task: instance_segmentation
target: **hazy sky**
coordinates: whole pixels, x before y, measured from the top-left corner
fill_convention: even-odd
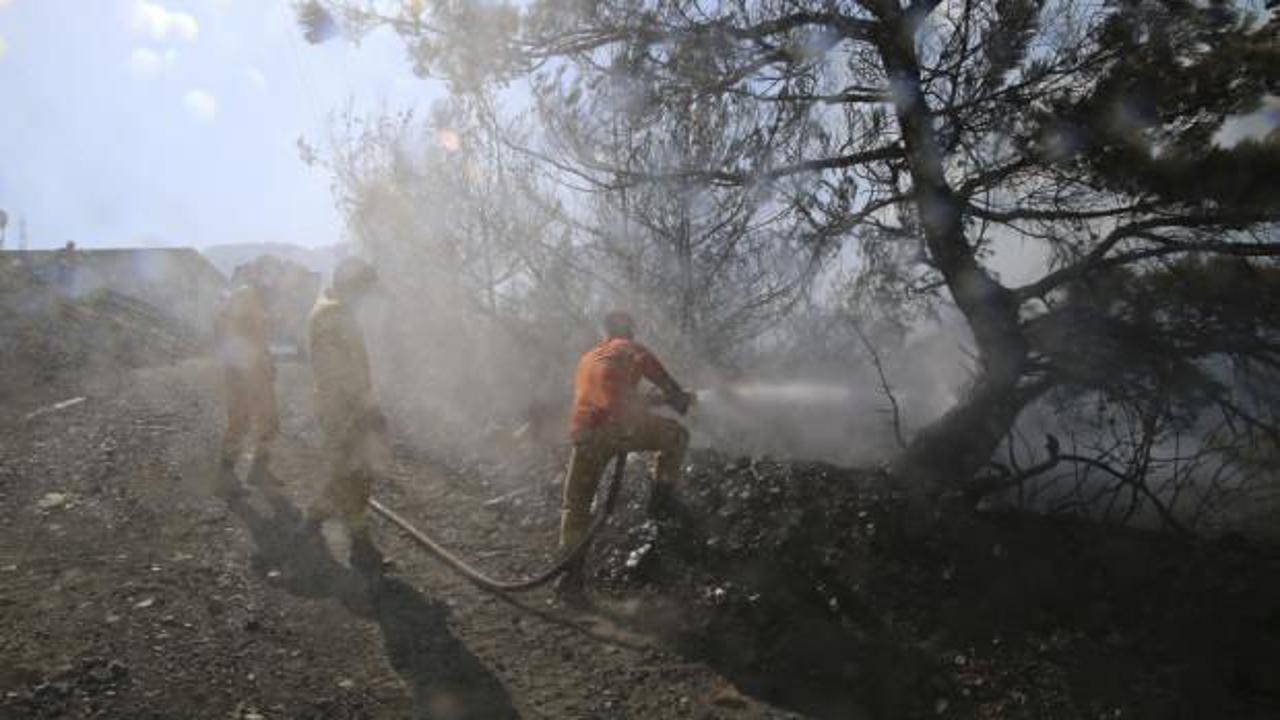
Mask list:
[[[413,77],[400,40],[384,29],[357,45],[339,41],[313,46],[306,44],[297,28],[289,0],[0,0],[0,207],[9,213],[8,248],[17,245],[17,218],[26,218],[31,247],[52,247],[73,239],[82,246],[189,245],[274,241],[322,246],[342,239],[342,222],[333,206],[326,172],[302,164],[296,143],[301,135],[322,146],[329,135],[329,113],[351,102],[358,112],[426,105],[442,95],[440,86]],[[1224,129],[1224,137],[1260,133],[1280,120],[1280,101],[1272,98],[1266,111]]]
[[[301,38],[288,0],[0,0],[0,205],[10,216],[7,248],[17,246],[17,217],[26,218],[31,248],[58,246],[71,239],[83,246],[192,245],[269,241],[319,245],[342,240],[342,221],[333,207],[326,171],[302,164],[296,144],[300,136],[322,144],[329,136],[328,114],[352,101],[359,111],[424,106],[441,95],[438,86],[413,77],[400,40],[386,31],[367,38],[359,47],[340,41],[312,47]]]

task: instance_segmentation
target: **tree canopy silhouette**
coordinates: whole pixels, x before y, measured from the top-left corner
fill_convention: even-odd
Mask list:
[[[925,297],[955,305],[973,337],[977,370],[969,388],[949,412],[911,438],[894,469],[935,492],[961,487],[982,494],[982,472],[1024,408],[1050,391],[1089,392],[1124,401],[1142,396],[1163,414],[1177,407],[1216,408],[1240,431],[1276,433],[1267,404],[1239,401],[1240,385],[1222,376],[1223,362],[1275,369],[1279,356],[1274,295],[1280,144],[1276,137],[1232,138],[1223,125],[1280,94],[1280,18],[1260,7],[1221,1],[1202,6],[1177,0],[1125,0],[1100,4],[1068,0],[759,0],[535,0],[517,5],[446,0],[384,5],[350,0],[316,0],[309,11],[354,35],[387,25],[403,37],[418,73],[447,79],[456,90],[528,80],[537,93],[570,106],[624,82],[636,88],[635,100],[592,110],[624,117],[677,118],[730,109],[721,153],[678,153],[638,165],[594,156],[556,158],[565,169],[620,188],[677,181],[749,189],[788,211],[810,244],[849,248],[903,298]],[[1030,281],[1005,280],[996,267],[1015,252],[1028,259]],[[638,136],[667,124],[650,122],[632,129]]]

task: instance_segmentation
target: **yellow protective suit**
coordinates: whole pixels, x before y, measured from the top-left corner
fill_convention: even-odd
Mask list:
[[[223,388],[227,419],[221,454],[224,463],[233,463],[239,457],[244,439],[253,428],[255,436],[256,454],[263,458],[278,433],[279,425],[274,390],[275,366],[269,350],[269,327],[266,310],[258,290],[248,285],[235,288],[216,317],[215,335],[218,357],[222,367],[224,380]]]
[[[364,531],[367,521],[367,505],[375,476],[385,467],[389,453],[385,436],[385,422],[374,399],[369,359],[362,332],[350,307],[330,292],[322,296],[313,309],[309,319],[309,348],[314,378],[316,409],[325,440],[325,448],[330,470],[329,481],[308,515],[316,522],[337,516],[354,532]]]
[[[669,494],[677,484],[689,440],[688,430],[677,421],[640,410],[597,427],[576,432],[563,492],[560,543],[562,548],[573,548],[583,539],[590,525],[590,507],[597,490],[600,477],[610,460],[622,452],[655,451],[659,452],[653,491],[659,495]]]

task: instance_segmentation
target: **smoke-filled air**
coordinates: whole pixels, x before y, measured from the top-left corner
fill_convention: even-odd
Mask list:
[[[1280,17],[1274,0],[1084,2],[1080,0],[592,0],[279,0],[0,0],[0,605],[0,716],[40,718],[610,718],[1035,719],[1280,717]]]

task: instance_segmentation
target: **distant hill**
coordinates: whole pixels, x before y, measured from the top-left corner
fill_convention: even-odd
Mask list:
[[[199,251],[226,276],[230,277],[237,266],[249,263],[263,255],[271,255],[300,264],[310,270],[330,276],[337,261],[345,250],[345,246],[340,245],[311,248],[285,243],[242,243],[210,246]]]

